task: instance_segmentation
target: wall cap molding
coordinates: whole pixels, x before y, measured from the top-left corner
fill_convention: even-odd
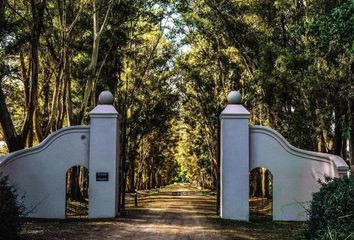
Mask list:
[[[14,161],[20,157],[23,156],[35,154],[43,151],[51,145],[54,141],[62,136],[72,133],[89,133],[90,127],[91,126],[72,126],[64,128],[63,128],[56,131],[52,133],[39,144],[35,146],[30,148],[24,149],[10,153],[4,157],[3,157],[1,162],[0,163],[0,169],[6,166],[13,161]]]
[[[250,112],[241,104],[228,104],[225,109],[224,109],[220,115],[220,119],[246,119],[244,118],[248,119],[250,116]]]
[[[341,157],[334,155],[325,153],[315,152],[310,151],[297,148],[290,144],[281,134],[274,130],[270,128],[264,127],[265,126],[253,125],[255,126],[250,126],[250,134],[255,133],[260,133],[265,134],[271,137],[277,141],[287,152],[293,155],[298,156],[303,158],[307,158],[312,160],[326,162],[332,164],[334,164],[337,168],[339,173],[340,172],[345,172],[349,171],[349,167],[346,163]]]

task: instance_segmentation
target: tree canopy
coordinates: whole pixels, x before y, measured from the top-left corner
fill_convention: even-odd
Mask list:
[[[37,145],[52,132],[67,126],[89,123],[87,112],[96,106],[99,93],[103,90],[110,90],[115,98],[115,105],[122,117],[122,188],[131,191],[163,186],[174,181],[188,181],[196,185],[213,189],[217,188],[219,157],[219,114],[226,105],[226,96],[232,90],[241,90],[243,103],[251,112],[251,123],[272,127],[285,136],[293,145],[310,150],[337,154],[354,164],[354,82],[353,78],[354,30],[354,0],[295,0],[291,1],[249,0],[242,1],[222,0],[64,0],[60,1],[44,0],[0,0],[0,137],[7,145],[0,145],[2,154]]]

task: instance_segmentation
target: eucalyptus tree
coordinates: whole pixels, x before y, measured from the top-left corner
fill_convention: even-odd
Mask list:
[[[333,148],[335,154],[342,155],[345,160],[347,160],[347,150],[349,147],[351,154],[351,164],[354,164],[354,152],[353,150],[354,140],[354,79],[353,75],[354,45],[353,39],[354,33],[354,1],[346,0],[348,1],[315,1],[309,6],[307,18],[303,23],[303,30],[309,43],[309,51],[314,63],[311,67],[312,71],[319,75],[322,81],[317,82],[319,88],[324,88],[328,91],[322,91],[326,97],[327,103],[330,107],[330,111],[334,112],[334,117],[330,123],[334,123],[335,128],[334,131]],[[323,141],[326,149],[330,143],[324,139]],[[330,129],[331,125],[326,128]],[[346,145],[349,141],[349,146]]]
[[[30,146],[33,142],[33,130],[36,126],[34,120],[38,103],[37,97],[38,93],[40,63],[39,58],[40,38],[43,28],[44,12],[46,5],[46,0],[25,2],[16,2],[12,3],[5,0],[0,2],[1,37],[1,53],[3,56],[1,63],[0,94],[0,108],[1,114],[0,121],[3,132],[9,151],[14,151],[24,148],[27,138]],[[18,72],[15,72],[20,65],[22,72],[21,80],[24,88],[24,105],[22,127],[16,128],[12,119],[1,84],[5,78],[12,78],[9,76],[19,76]],[[28,58],[28,65],[26,68],[23,61],[25,53]],[[14,60],[16,56],[20,56],[21,62],[17,65]]]
[[[236,78],[226,78],[226,82],[234,88],[239,88],[243,92],[244,102],[252,113],[251,122],[273,127],[282,133],[295,145],[303,148],[339,154],[346,158],[346,149],[342,143],[346,143],[348,137],[342,138],[343,134],[349,130],[348,126],[350,115],[348,108],[352,98],[352,27],[353,5],[352,1],[323,1],[315,0],[307,2],[301,1],[234,1],[196,0],[192,1],[177,1],[177,8],[183,17],[184,23],[188,28],[186,42],[192,46],[196,45],[205,50],[198,55],[206,62],[200,61],[202,66],[194,65],[192,71],[196,72],[210,67],[216,59],[208,58],[212,49],[216,49],[217,54],[224,54],[223,62],[229,62],[230,69],[235,73]],[[213,71],[221,73],[224,69],[221,67]],[[196,82],[198,76],[187,77]],[[335,125],[335,132],[331,130]],[[220,81],[221,87],[224,82]],[[334,120],[333,114],[337,116]]]

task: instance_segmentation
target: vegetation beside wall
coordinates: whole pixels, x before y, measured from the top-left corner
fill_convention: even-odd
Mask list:
[[[4,176],[0,173],[0,232],[0,240],[18,239],[21,228],[22,222],[20,218],[21,215],[24,214],[25,209],[20,200],[21,199],[17,199],[18,195],[15,188],[9,184],[8,177]]]
[[[308,227],[305,234],[308,239],[353,239],[354,237],[354,176],[346,177],[342,179],[327,179],[326,183],[321,183],[322,186],[319,192],[313,194],[313,199],[309,211],[310,218],[308,223]]]

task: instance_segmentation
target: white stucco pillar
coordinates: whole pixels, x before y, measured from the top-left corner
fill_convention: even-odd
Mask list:
[[[113,105],[113,95],[107,91],[103,91],[99,97],[99,105],[94,108],[90,113],[90,138],[89,161],[89,218],[113,218],[117,216],[118,212],[118,194],[119,142],[119,125],[120,117]]]
[[[249,221],[249,118],[250,114],[247,110],[241,103],[241,97],[240,93],[236,91],[232,91],[228,96],[228,105],[223,111],[220,116],[221,122],[221,176],[220,213],[222,218],[246,221]]]

